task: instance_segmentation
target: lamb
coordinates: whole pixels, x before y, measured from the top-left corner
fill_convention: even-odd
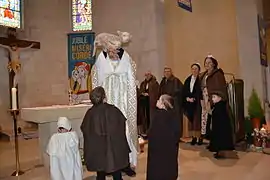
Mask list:
[[[106,51],[111,48],[113,49],[117,49],[121,48],[123,44],[128,43],[130,42],[132,37],[130,34],[131,33],[125,32],[117,31],[117,35],[112,34],[108,33],[101,33],[96,36],[94,43],[94,48],[92,56],[95,56],[97,47],[98,48],[102,48],[105,52]]]

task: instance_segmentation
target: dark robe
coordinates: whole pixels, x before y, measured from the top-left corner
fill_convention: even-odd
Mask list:
[[[190,123],[189,128],[189,130],[194,131],[200,131],[201,129],[201,116],[202,110],[201,106],[202,94],[201,86],[199,77],[196,78],[192,92],[190,90],[190,85],[192,77],[192,75],[186,79],[184,83],[183,93],[183,97],[184,105],[183,103],[184,111],[184,112],[188,119]],[[193,98],[196,100],[193,102],[187,102],[186,98]]]
[[[234,150],[233,133],[232,126],[229,115],[226,101],[221,101],[213,105],[214,107],[212,114],[212,125],[210,137],[210,141],[209,150],[213,152],[216,152],[228,150]]]
[[[174,107],[176,111],[178,111],[177,115],[178,115],[180,130],[180,137],[182,137],[183,131],[183,85],[181,81],[177,78],[175,76],[171,76],[169,79],[163,78],[160,84],[159,95],[160,96],[164,94],[167,94],[173,97],[174,101]]]
[[[159,85],[155,77],[153,77],[149,80],[146,80],[146,79],[141,83],[140,88],[139,103],[138,103],[140,108],[139,109],[138,113],[139,115],[139,121],[142,122],[144,134],[145,133],[148,131],[150,124],[150,120],[153,113],[153,111],[156,107],[156,103],[159,97]],[[150,95],[148,96],[141,95],[144,93],[148,93]],[[148,84],[148,88],[147,86]]]
[[[108,173],[117,171],[124,168],[128,166],[129,162],[129,155],[130,149],[126,137],[126,129],[125,131],[126,123],[126,119],[120,110],[114,106],[104,103],[105,104],[96,105],[87,111],[82,123],[81,128],[83,134],[84,140],[84,157],[86,165],[88,171],[93,171],[106,172]]]
[[[141,104],[137,103],[137,126],[143,125],[142,124],[142,122],[139,115],[140,105]],[[137,100],[137,102],[139,102],[140,92],[139,88],[137,87],[139,86],[136,86]]]
[[[179,120],[177,119],[173,110],[166,111],[166,110],[157,109],[151,121],[151,125],[148,134],[148,148],[147,171],[147,180],[176,180],[178,176],[178,156],[180,132],[179,126],[177,126]]]

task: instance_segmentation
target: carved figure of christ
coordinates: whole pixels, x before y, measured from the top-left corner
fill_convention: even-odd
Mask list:
[[[10,60],[8,64],[8,69],[10,73],[13,70],[15,74],[14,75],[14,80],[13,87],[15,87],[18,82],[18,74],[20,70],[21,66],[20,59],[20,53],[21,51],[29,49],[33,47],[34,45],[34,43],[29,46],[24,48],[21,48],[16,45],[17,44],[12,44],[9,46],[4,45],[0,44],[0,47],[7,49],[9,53],[9,56]]]
[[[7,49],[9,53],[9,58],[8,67],[10,78],[10,79],[12,83],[10,88],[15,87],[17,84],[18,78],[18,74],[20,70],[21,66],[20,59],[20,52],[31,48],[40,49],[40,43],[31,41],[20,40],[16,38],[16,29],[11,28],[9,29],[8,30],[8,37],[0,37],[0,47]]]
[[[13,70],[16,74],[20,69],[20,67],[21,65],[19,61],[20,59],[20,53],[21,51],[29,49],[33,47],[34,45],[35,44],[31,44],[30,46],[23,48],[18,47],[16,44],[12,44],[9,46],[4,45],[0,44],[0,47],[7,49],[9,52],[10,57],[9,57],[11,62],[9,62],[9,68],[8,66],[9,71]]]

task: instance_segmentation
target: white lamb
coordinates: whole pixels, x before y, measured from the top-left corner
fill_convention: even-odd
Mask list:
[[[123,44],[128,43],[130,42],[132,37],[130,34],[131,33],[118,31],[117,32],[118,35],[116,35],[108,33],[101,33],[96,36],[94,43],[94,48],[92,56],[95,56],[97,47],[98,48],[102,48],[105,52],[106,51],[111,48],[113,49],[117,49],[121,48]]]

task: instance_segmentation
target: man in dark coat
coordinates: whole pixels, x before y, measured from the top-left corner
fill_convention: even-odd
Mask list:
[[[160,96],[164,94],[167,94],[173,97],[174,101],[174,106],[176,111],[178,111],[177,115],[178,114],[179,115],[178,120],[179,118],[180,133],[180,137],[182,137],[183,133],[183,84],[178,78],[173,75],[172,70],[171,68],[167,67],[165,67],[164,70],[164,77],[161,82],[160,84],[159,93]]]
[[[88,171],[97,171],[97,180],[106,180],[106,174],[109,173],[112,175],[114,180],[122,180],[121,170],[129,165],[129,155],[130,149],[126,137],[126,129],[125,131],[126,123],[125,124],[126,119],[120,110],[114,106],[109,104],[105,103],[105,90],[101,87],[97,87],[90,93],[90,99],[93,105],[93,107],[87,111],[82,123],[81,128],[83,133],[84,141],[84,157],[86,165]]]
[[[150,124],[150,120],[153,113],[153,109],[157,108],[156,107],[156,103],[159,97],[159,84],[156,79],[152,74],[151,72],[147,72],[145,75],[145,80],[141,83],[139,93],[139,103],[138,103],[140,108],[139,109],[139,121],[142,122],[142,130],[143,134],[147,134]]]

